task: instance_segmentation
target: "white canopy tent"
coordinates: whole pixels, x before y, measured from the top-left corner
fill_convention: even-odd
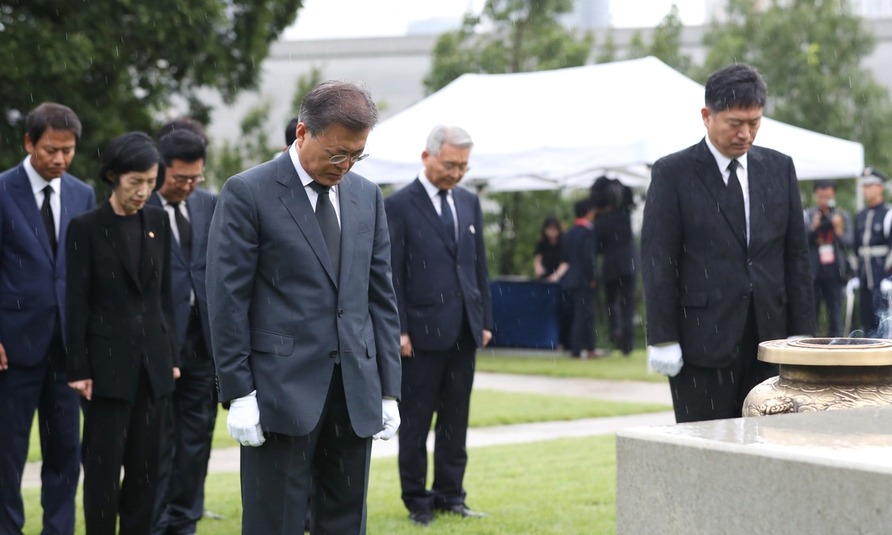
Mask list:
[[[596,176],[610,173],[630,185],[645,185],[649,180],[649,167],[656,159],[696,143],[706,134],[699,112],[703,105],[703,87],[652,56],[647,58],[548,71],[497,75],[465,74],[422,101],[382,122],[370,135],[367,146],[370,157],[356,165],[356,171],[377,183],[406,183],[415,177],[421,167],[420,156],[431,128],[438,123],[455,124],[467,129],[475,143],[464,185],[486,184],[489,191],[548,189],[563,187],[588,187]],[[863,145],[763,118],[756,145],[773,148],[793,157],[799,179],[850,178],[859,175],[863,167]]]

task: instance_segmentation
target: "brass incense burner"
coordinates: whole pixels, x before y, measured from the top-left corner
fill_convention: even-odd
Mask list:
[[[892,340],[857,338],[804,338],[806,339],[768,341],[760,343],[758,357],[761,361],[779,364],[779,376],[764,381],[751,390],[744,402],[743,416],[756,416],[774,414],[846,409],[861,407],[892,405]]]

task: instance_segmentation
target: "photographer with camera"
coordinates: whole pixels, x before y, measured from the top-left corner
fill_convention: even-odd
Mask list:
[[[853,238],[848,212],[836,209],[836,184],[832,181],[815,181],[813,194],[814,206],[806,211],[806,230],[809,247],[809,256],[814,286],[816,318],[820,318],[821,302],[825,302],[828,318],[828,335],[832,337],[842,336],[841,303],[842,290],[847,277],[845,256],[845,250],[852,246]]]

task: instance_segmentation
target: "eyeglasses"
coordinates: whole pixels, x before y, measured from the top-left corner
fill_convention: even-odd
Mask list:
[[[451,173],[452,171],[457,169],[461,174],[467,173],[470,169],[467,163],[447,162],[442,161],[437,154],[437,158],[447,173]]]
[[[348,161],[349,160],[351,165],[364,159],[370,155],[368,154],[362,154],[358,156],[349,155],[343,154],[339,154],[333,155],[323,146],[321,141],[314,135],[311,135],[312,139],[316,140],[322,147],[330,156],[328,160],[332,165],[338,165]]]
[[[205,180],[202,175],[193,176],[177,175],[172,175],[172,177],[178,184],[182,185],[186,185],[199,184]]]

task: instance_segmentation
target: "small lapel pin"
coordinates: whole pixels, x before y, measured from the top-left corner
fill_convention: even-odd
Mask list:
[[[153,239],[155,237],[155,233],[153,231],[149,231],[148,233],[148,237],[151,239]]]
[[[469,231],[472,235],[475,234],[476,234],[476,230],[473,224],[469,226]]]

